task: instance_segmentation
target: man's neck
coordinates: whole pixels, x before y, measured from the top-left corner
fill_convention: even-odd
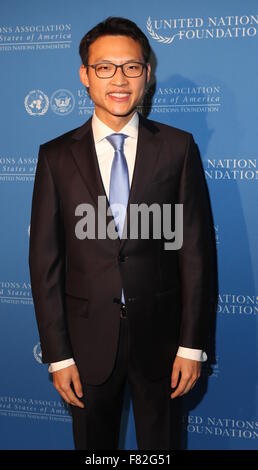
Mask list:
[[[106,116],[106,114],[102,113],[97,109],[95,107],[95,113],[98,118],[106,125],[116,132],[118,132],[129,122],[136,111],[135,109],[129,114],[125,116],[120,116],[110,115]]]

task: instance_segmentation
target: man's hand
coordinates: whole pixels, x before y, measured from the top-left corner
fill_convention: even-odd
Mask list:
[[[84,409],[84,405],[76,396],[83,397],[82,387],[77,367],[75,364],[64,368],[53,373],[53,384],[56,389],[67,403],[77,406]],[[71,385],[72,381],[76,395],[73,392]]]
[[[173,366],[171,377],[171,387],[175,388],[177,385],[179,377],[179,373],[181,372],[181,377],[178,386],[175,391],[171,395],[172,400],[177,397],[185,394],[189,392],[194,386],[200,376],[201,370],[201,362],[190,359],[183,358],[177,355],[174,361]]]

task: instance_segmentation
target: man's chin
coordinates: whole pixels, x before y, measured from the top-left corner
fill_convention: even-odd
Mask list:
[[[115,110],[109,111],[113,116],[120,117],[125,117],[135,112],[137,108],[137,106],[134,106],[129,109],[125,110]]]
[[[105,107],[95,106],[95,111],[98,116],[103,119],[108,119],[112,117],[114,118],[112,119],[118,118],[116,119],[123,118],[127,118],[131,115],[132,116],[137,109],[138,104],[134,104],[134,105],[127,107],[121,108],[123,107],[109,107],[111,108]]]

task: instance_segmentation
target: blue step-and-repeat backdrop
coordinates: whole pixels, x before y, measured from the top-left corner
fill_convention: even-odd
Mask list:
[[[0,152],[0,305],[1,311],[0,342],[0,449],[74,449],[70,410],[53,386],[47,365],[43,365],[31,291],[28,258],[31,200],[39,145],[83,123],[92,113],[93,105],[79,79],[80,61],[78,47],[81,37],[98,22],[111,15],[126,17],[136,22],[148,37],[156,58],[155,71],[156,87],[149,118],[191,131],[200,150],[212,204],[218,256],[219,294],[217,314],[215,359],[211,375],[208,367],[204,365],[202,378],[194,391],[184,401],[183,433],[186,449],[256,449],[258,440],[257,391],[257,325],[258,299],[257,295],[258,265],[257,209],[258,105],[258,0],[218,0],[214,2],[183,0],[133,0],[129,2],[97,0],[50,0],[38,1],[2,0],[0,5],[1,115]],[[137,449],[130,394],[127,390],[123,411],[119,448]]]

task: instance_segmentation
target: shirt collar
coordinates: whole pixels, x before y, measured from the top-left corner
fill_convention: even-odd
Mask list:
[[[92,127],[94,138],[95,143],[97,143],[104,139],[111,134],[115,132],[115,131],[102,122],[97,116],[94,109],[94,112],[92,118]],[[138,134],[139,118],[138,112],[135,112],[130,120],[119,132],[119,133],[123,133],[129,136],[130,137],[137,139]]]

